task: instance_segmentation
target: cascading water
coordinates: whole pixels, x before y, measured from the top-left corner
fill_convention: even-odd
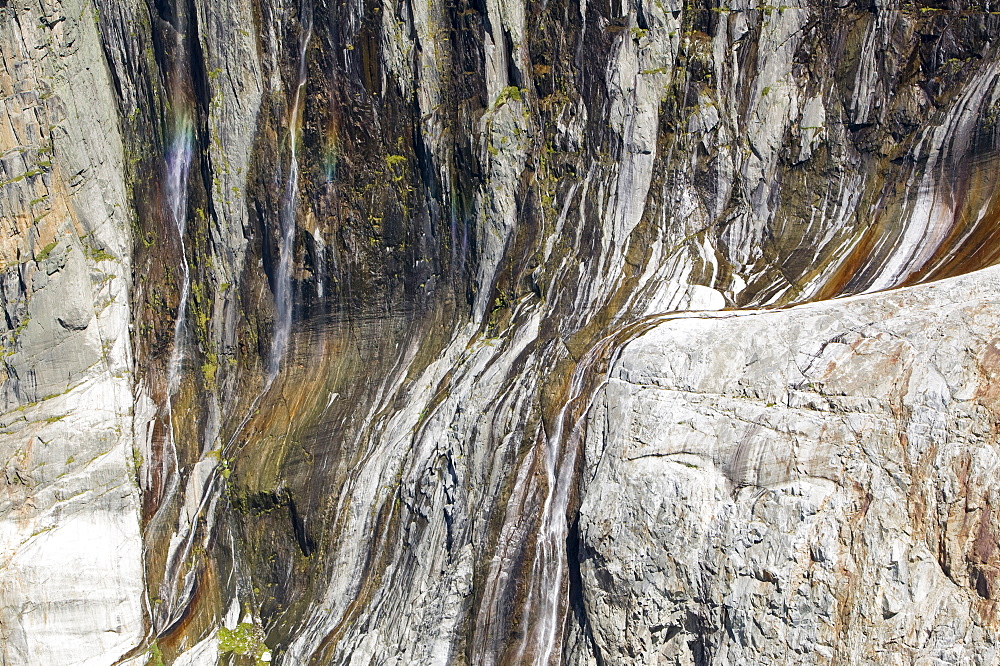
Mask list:
[[[178,236],[180,251],[180,266],[181,276],[180,291],[177,314],[174,326],[173,347],[168,367],[167,394],[168,412],[170,407],[170,399],[176,392],[179,386],[186,333],[186,317],[187,305],[190,289],[190,267],[187,261],[185,239],[188,190],[187,182],[193,151],[193,134],[190,121],[186,116],[180,116],[177,120],[172,143],[166,157],[167,176],[166,196],[170,210],[170,216]]]
[[[265,386],[252,402],[246,415],[220,450],[224,456],[232,447],[276,377],[290,334],[292,315],[292,298],[291,273],[294,248],[295,214],[298,197],[298,177],[297,128],[304,94],[306,71],[306,53],[312,30],[311,6],[304,2],[301,19],[304,32],[300,54],[298,83],[291,113],[290,132],[290,165],[280,213],[281,236],[279,263],[275,289],[276,323]],[[206,546],[211,536],[218,496],[215,491],[222,478],[213,458],[205,458],[193,469],[188,491],[189,498],[182,510],[182,521],[170,541],[164,578],[161,587],[162,607],[159,627],[161,631],[177,622],[192,599],[197,583],[197,568],[191,568],[182,575],[182,563],[188,559],[198,534],[202,533]],[[185,260],[183,271],[184,283],[181,302],[186,302],[189,285],[189,268]],[[176,359],[177,379],[172,373],[167,379],[171,387],[178,383],[182,356]],[[180,313],[176,330],[177,339],[183,339],[184,327]],[[187,161],[191,156],[191,133],[187,131]],[[195,527],[203,518],[207,527],[201,532]],[[183,250],[183,218],[178,225]],[[177,483],[174,479],[171,492],[176,492]],[[172,356],[171,373],[176,367]],[[186,170],[182,179],[186,184]]]
[[[631,324],[600,340],[578,362],[571,376],[568,396],[556,419],[554,432],[546,438],[544,452],[545,496],[537,542],[528,580],[528,590],[522,606],[522,621],[528,628],[511,663],[544,666],[562,662],[565,617],[569,606],[569,594],[567,541],[569,533],[568,514],[577,477],[577,463],[583,439],[582,420],[600,387],[594,385],[594,378],[602,361],[610,357],[609,368],[629,342],[659,323],[682,315],[668,314],[648,317]],[[510,572],[493,571],[492,576],[508,576]],[[480,651],[480,656],[488,661],[492,655]],[[531,466],[533,459],[529,455],[524,464]],[[522,468],[520,476],[529,470]]]
[[[186,235],[190,169],[194,152],[194,126],[185,104],[184,84],[186,67],[185,50],[186,18],[181,12],[174,36],[177,55],[173,61],[170,74],[172,96],[177,105],[170,141],[164,157],[166,176],[164,190],[165,211],[177,235],[179,277],[177,310],[173,327],[172,349],[168,362],[165,406],[167,421],[166,445],[170,452],[165,451],[162,472],[165,480],[163,497],[147,528],[152,533],[164,528],[181,487],[181,469],[175,430],[174,399],[182,382],[188,337],[186,319],[191,286],[191,268],[187,259]],[[154,616],[154,630],[160,631],[170,624],[176,613],[177,597],[176,575],[180,560],[177,545],[184,537],[178,535],[185,531],[182,526],[175,530],[171,539],[159,594],[163,601]]]
[[[529,588],[523,605],[523,619],[528,622],[530,628],[519,647],[515,663],[545,666],[551,663],[554,655],[561,655],[563,616],[567,606],[568,591],[565,574],[568,526],[567,512],[571,499],[580,442],[579,422],[581,401],[593,393],[586,390],[588,381],[593,377],[594,366],[608,351],[615,339],[613,335],[596,344],[578,363],[571,377],[569,395],[555,422],[555,431],[546,439],[544,465],[546,491],[540,527],[529,582]]]
[[[180,482],[179,474],[180,468],[174,430],[173,398],[178,390],[183,372],[186,338],[186,316],[190,287],[190,267],[187,260],[185,240],[188,192],[188,179],[193,152],[193,134],[191,122],[186,115],[181,114],[176,119],[173,137],[165,158],[167,174],[165,192],[169,215],[178,237],[180,273],[179,298],[173,333],[173,346],[168,363],[167,374],[166,410],[167,414],[167,442],[170,448],[171,465],[170,474],[161,507],[169,507],[178,490]],[[176,559],[172,551],[168,558],[166,575],[161,585],[161,595],[168,603],[163,605],[168,617],[174,601],[173,568]],[[151,522],[151,526],[158,524],[161,519],[159,511]]]
[[[325,290],[325,274],[326,270],[325,249],[325,244],[322,234],[317,227],[313,233],[316,261],[315,259],[317,287],[317,297],[320,301],[323,299]]]
[[[298,132],[301,126],[301,113],[307,73],[306,56],[312,33],[312,10],[308,2],[302,2],[300,19],[303,34],[300,46],[298,80],[289,120],[290,164],[279,218],[280,224],[280,241],[278,270],[275,279],[275,299],[276,319],[270,356],[268,363],[267,387],[272,383],[278,372],[290,335],[293,311],[292,296],[292,266],[298,197],[299,166],[298,161]]]
[[[174,326],[173,345],[168,367],[166,407],[168,419],[168,440],[173,461],[173,470],[163,506],[169,506],[179,486],[179,463],[174,431],[173,398],[179,387],[183,371],[186,337],[186,314],[190,288],[190,267],[187,260],[185,239],[188,190],[188,177],[193,151],[193,134],[190,121],[185,115],[177,119],[173,140],[166,157],[167,173],[166,195],[171,219],[178,236],[181,278],[177,313]]]

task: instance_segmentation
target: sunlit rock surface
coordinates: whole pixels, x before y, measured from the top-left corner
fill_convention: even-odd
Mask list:
[[[3,414],[0,418],[0,622],[0,664],[110,664],[141,643],[145,635],[145,584],[139,491],[133,433],[132,350],[130,341],[131,237],[134,219],[129,207],[114,91],[103,58],[99,33],[94,22],[76,20],[80,13],[93,10],[87,3],[32,8],[17,21],[12,7],[0,8],[0,94],[4,95],[0,131],[3,239],[0,245],[3,314]]]
[[[1000,370],[1000,271],[991,269],[970,276],[875,296],[846,299],[773,312],[744,312],[663,322],[622,349],[589,413],[580,516],[581,595],[597,651],[605,663],[941,663],[992,664],[998,659],[996,600],[1000,559],[995,511],[1000,461],[997,414]]]
[[[1000,20],[986,5],[804,2],[790,4],[491,0],[261,0],[15,0],[0,4],[0,236],[3,367],[0,443],[6,483],[0,517],[0,658],[4,664],[504,664],[992,661],[997,636],[991,466],[997,413],[990,372],[999,202]]]

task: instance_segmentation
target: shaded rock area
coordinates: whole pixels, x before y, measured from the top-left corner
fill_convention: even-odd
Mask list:
[[[6,484],[0,508],[0,664],[495,664],[994,663],[995,622],[996,292],[1000,18],[987,3],[810,1],[777,6],[752,2],[447,0],[14,0],[0,4],[0,340],[3,349],[0,440]]]

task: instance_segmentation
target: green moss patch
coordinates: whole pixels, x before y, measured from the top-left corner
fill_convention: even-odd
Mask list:
[[[230,653],[243,656],[251,656],[256,658],[256,664],[260,666],[269,663],[261,657],[271,656],[264,641],[263,632],[260,628],[252,624],[243,622],[231,630],[221,626],[218,632],[219,648],[222,653]]]

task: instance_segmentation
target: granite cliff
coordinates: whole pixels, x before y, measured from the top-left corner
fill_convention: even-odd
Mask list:
[[[1000,19],[988,2],[738,2],[514,0],[8,0],[0,3],[0,210],[3,494],[0,503],[0,664],[550,664],[997,663],[999,619],[1000,330],[996,176],[1000,168]]]

